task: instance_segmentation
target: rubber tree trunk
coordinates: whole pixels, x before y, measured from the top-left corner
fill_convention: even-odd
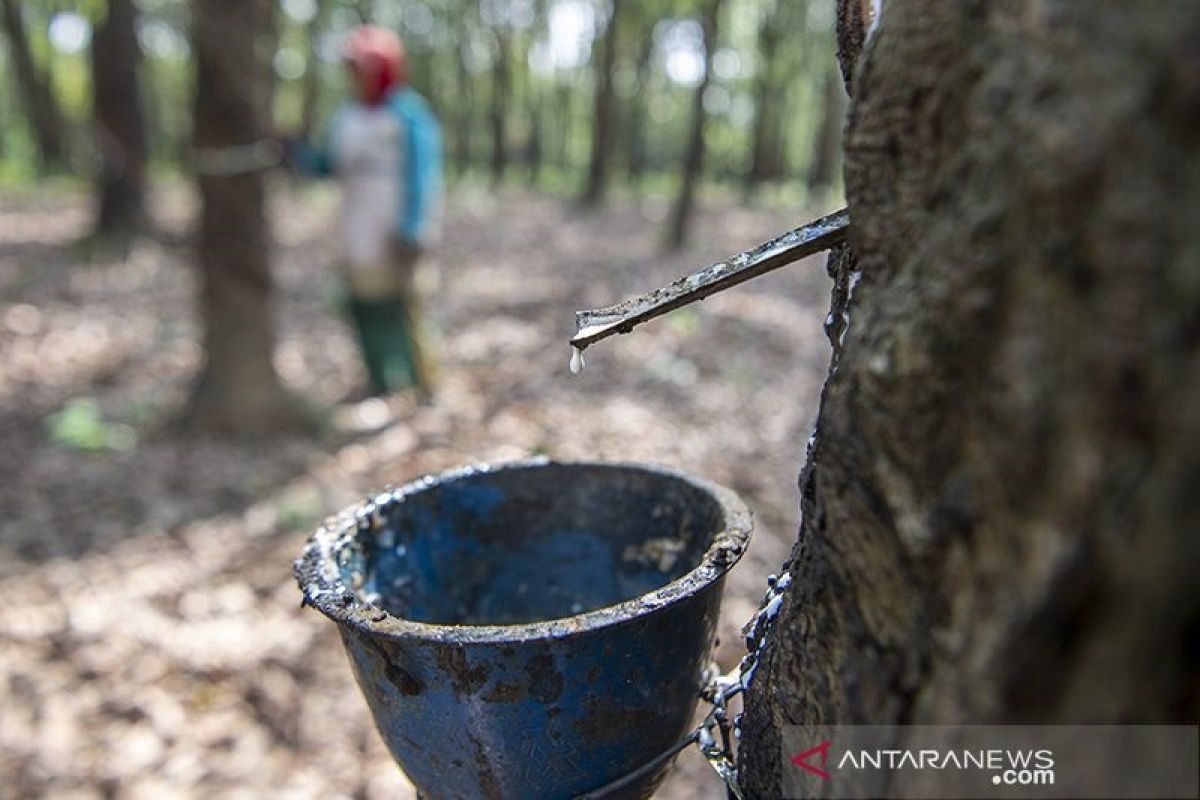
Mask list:
[[[555,158],[556,166],[565,172],[572,172],[574,167],[571,149],[574,132],[574,109],[572,101],[574,96],[575,85],[568,79],[559,78],[554,88],[554,101],[556,117],[556,137]]]
[[[261,118],[262,131],[269,134],[274,131],[274,103],[278,82],[274,64],[274,57],[278,50],[280,32],[279,27],[279,0],[255,0],[258,6],[255,10],[258,20],[255,46],[257,55],[264,65],[255,73],[263,83],[258,95],[262,105]]]
[[[454,49],[456,75],[458,80],[460,97],[456,98],[455,107],[458,123],[452,133],[455,171],[460,176],[466,173],[472,165],[474,152],[472,135],[475,128],[475,118],[476,96],[474,76],[468,68],[466,51],[469,46],[469,34],[464,24],[457,29],[460,38]]]
[[[493,30],[496,49],[496,59],[493,65],[491,102],[489,113],[492,139],[491,174],[493,184],[499,184],[502,180],[508,165],[507,132],[508,107],[511,101],[512,89],[511,59],[512,33],[506,26],[498,26]]]
[[[524,79],[524,104],[527,123],[527,133],[524,145],[524,156],[528,185],[532,188],[540,185],[545,154],[545,86],[533,70],[526,67],[522,72]],[[533,42],[548,35],[547,0],[536,0],[532,4],[532,25],[524,32],[522,61],[527,65]]]
[[[628,125],[628,176],[635,184],[639,184],[647,168],[648,152],[646,137],[646,113],[649,94],[651,60],[654,52],[654,40],[651,27],[643,16],[640,31],[642,39],[638,46],[635,67],[635,91],[629,104]]]
[[[857,66],[844,156],[854,253],[835,259],[834,315],[849,319],[821,400],[817,429],[801,479],[802,524],[789,566],[792,579],[748,696],[740,759],[749,797],[779,796],[781,725],[826,723],[1193,722],[1200,713],[1200,536],[1200,283],[1195,262],[1200,249],[1200,143],[1193,125],[1200,108],[1196,42],[1200,40],[1200,7],[1191,2],[1058,4],[892,0]]]
[[[607,193],[609,178],[609,166],[615,138],[615,96],[614,77],[622,10],[625,0],[611,0],[609,16],[604,35],[601,53],[594,66],[594,107],[589,168],[582,200],[585,206],[597,206],[603,202]]]
[[[777,64],[780,44],[785,32],[780,24],[781,10],[778,2],[763,14],[757,34],[758,42],[758,63],[753,85],[754,115],[751,131],[751,157],[745,180],[745,187],[748,192],[764,181],[777,177],[778,160],[775,156],[778,143],[778,104],[781,100],[777,83]]]
[[[132,0],[109,0],[106,15],[93,34],[91,45],[94,125],[100,168],[96,186],[97,206],[94,232],[97,237],[126,240],[140,231],[145,225],[145,172],[148,144],[140,74],[142,56],[136,33],[137,10]]]
[[[543,114],[536,100],[531,99],[528,111],[530,127],[526,147],[526,159],[528,171],[528,183],[531,188],[540,185],[544,154],[543,129]]]
[[[826,189],[833,184],[840,161],[841,141],[845,104],[842,83],[835,69],[829,68],[822,79],[821,118],[814,137],[812,155],[808,172],[808,184],[815,189]]]
[[[199,174],[198,181],[202,204],[198,257],[201,273],[200,313],[206,361],[191,400],[187,420],[204,429],[236,433],[273,431],[296,426],[303,421],[298,404],[283,390],[273,365],[274,338],[270,300],[272,288],[263,177],[260,166],[248,161],[238,170],[230,160],[231,174]],[[255,3],[251,12],[241,0],[196,0],[193,28],[193,49],[196,57],[195,146],[203,149],[235,148],[259,141],[264,134],[262,117],[265,107],[261,94],[267,85],[260,72],[267,67],[256,54],[256,39],[263,23],[263,4]]]
[[[681,167],[679,190],[668,221],[666,241],[667,247],[672,250],[680,248],[686,241],[695,200],[696,187],[702,173],[705,154],[705,133],[707,125],[707,115],[704,104],[704,97],[711,80],[713,58],[716,48],[719,18],[723,0],[706,0],[703,6],[701,20],[705,53],[705,67],[702,79],[693,94],[692,124],[685,154]]]
[[[15,80],[34,139],[41,169],[50,170],[65,167],[67,158],[66,129],[63,117],[45,75],[39,71],[33,59],[18,0],[0,0],[0,10],[8,37]]]

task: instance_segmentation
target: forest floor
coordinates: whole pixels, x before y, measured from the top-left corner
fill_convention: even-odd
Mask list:
[[[340,408],[322,435],[251,441],[194,437],[165,424],[181,406],[201,359],[193,313],[195,277],[187,247],[145,241],[123,259],[90,258],[76,245],[87,228],[88,198],[67,192],[0,196],[0,714],[0,797],[412,797],[412,790],[384,750],[352,678],[333,625],[312,610],[301,610],[290,568],[308,533],[325,515],[382,487],[462,464],[547,455],[660,462],[724,484],[738,491],[756,514],[755,542],[727,584],[717,659],[727,669],[744,653],[738,633],[790,549],[797,525],[797,479],[830,351],[822,329],[829,291],[821,257],[761,279],[588,350],[586,371],[575,377],[566,369],[575,309],[606,304],[667,282],[694,266],[734,252],[801,222],[806,214],[726,206],[699,212],[692,246],[666,258],[659,253],[661,205],[628,202],[588,215],[561,201],[525,194],[460,191],[452,197],[429,310],[441,332],[441,387],[432,405],[405,398]],[[291,389],[329,409],[362,379],[351,334],[339,315],[330,228],[332,195],[279,184],[274,192],[279,370]],[[725,797],[715,777],[693,747],[681,755],[659,798]],[[189,193],[159,192],[154,204],[159,223],[182,243],[195,210]]]

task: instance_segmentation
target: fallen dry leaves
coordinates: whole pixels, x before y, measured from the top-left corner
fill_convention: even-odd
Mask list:
[[[829,352],[821,328],[829,290],[819,258],[754,282],[588,351],[588,368],[576,378],[566,370],[574,309],[604,304],[672,280],[691,266],[741,249],[799,221],[798,215],[730,208],[706,211],[697,222],[697,241],[687,252],[664,258],[657,253],[658,230],[632,203],[587,217],[550,198],[461,192],[453,197],[430,310],[441,332],[442,385],[434,404],[422,406],[404,397],[361,409],[392,419],[380,432],[247,442],[181,438],[160,424],[178,408],[201,357],[192,316],[193,276],[186,248],[144,243],[124,261],[83,261],[72,245],[86,226],[86,199],[69,195],[0,201],[0,597],[0,797],[411,797],[411,790],[380,744],[344,660],[333,626],[312,611],[302,611],[288,570],[317,519],[377,488],[469,462],[521,458],[532,454],[661,462],[722,482],[740,492],[757,514],[756,542],[728,584],[718,657],[727,668],[742,654],[737,629],[752,613],[795,536],[797,499],[795,485]],[[278,370],[296,391],[329,407],[361,378],[351,337],[335,310],[326,193],[276,194]],[[132,449],[83,452],[50,441],[45,421],[81,396],[94,403],[105,419],[137,431]],[[672,798],[725,796],[697,754],[687,752],[659,796]],[[182,231],[193,210],[188,195],[175,190],[155,201],[163,226]]]

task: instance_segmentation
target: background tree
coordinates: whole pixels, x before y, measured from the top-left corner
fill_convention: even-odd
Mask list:
[[[305,55],[305,68],[302,80],[300,135],[309,140],[316,130],[321,83],[320,56],[318,52],[317,45],[328,24],[328,18],[331,8],[330,0],[314,0],[313,14],[305,27],[306,50]]]
[[[712,77],[713,57],[717,45],[718,25],[723,0],[705,0],[701,14],[701,24],[703,33],[704,63],[703,76],[693,92],[691,126],[685,153],[681,163],[679,189],[668,223],[666,245],[672,249],[679,248],[685,241],[695,200],[696,186],[703,168],[705,151],[705,132],[707,121],[705,96]]]
[[[23,103],[26,117],[33,132],[41,169],[56,169],[65,166],[67,157],[67,134],[64,119],[46,76],[39,70],[33,58],[22,14],[22,9],[15,0],[0,0],[0,11],[10,47],[14,80]]]
[[[786,35],[788,41],[803,40],[806,32],[802,14],[799,26],[787,27],[785,18],[787,7],[792,5],[781,0],[772,0],[763,8],[757,31],[757,54],[758,64],[754,79],[754,118],[751,130],[750,164],[745,174],[747,190],[768,179],[779,177],[782,171],[782,151],[780,139],[781,93],[780,45]]]
[[[98,236],[126,239],[143,227],[145,220],[144,191],[148,146],[140,80],[141,52],[136,33],[137,10],[132,0],[108,0],[106,15],[94,31],[91,44],[93,111],[96,145],[100,160],[100,169],[97,181],[97,206],[95,232]]]
[[[937,0],[894,0],[857,68],[845,153],[853,251],[835,259],[834,315],[849,314],[849,327],[824,390],[814,442],[801,478],[802,526],[789,566],[792,580],[747,699],[740,761],[750,797],[779,796],[781,725],[831,723],[1192,722],[1200,713],[1195,642],[1200,618],[1200,506],[1194,489],[1200,472],[1200,326],[1195,210],[1200,202],[1200,143],[1192,128],[1200,103],[1194,68],[1200,9],[1188,2],[1159,2],[1151,13],[1130,4],[946,3]],[[844,3],[841,49],[853,71],[860,7]]]
[[[609,164],[615,136],[615,97],[614,76],[618,50],[618,35],[622,24],[621,13],[624,4],[623,0],[610,0],[609,10],[599,58],[593,56],[594,68],[594,115],[592,127],[591,150],[587,180],[582,199],[585,205],[594,206],[603,202],[607,191],[609,175]]]
[[[254,14],[258,21],[255,45],[256,56],[263,66],[254,73],[255,78],[263,82],[257,94],[262,105],[261,122],[264,132],[271,133],[274,129],[274,109],[278,75],[274,65],[274,58],[279,50],[280,39],[279,20],[279,0],[253,0],[257,5]]]
[[[494,58],[491,75],[492,81],[489,114],[491,133],[491,153],[490,170],[493,184],[497,184],[503,179],[508,163],[508,111],[512,98],[512,35],[510,14],[511,9],[506,0],[498,0],[491,8],[493,17],[490,27],[494,49]]]
[[[648,157],[646,137],[646,108],[650,98],[650,69],[654,52],[653,19],[646,14],[644,6],[640,6],[636,21],[640,40],[637,44],[634,66],[634,88],[626,104],[627,132],[627,160],[628,176],[635,184],[639,184],[646,170]]]
[[[468,62],[469,58],[468,52],[471,45],[471,30],[465,18],[455,27],[456,35],[454,46],[454,65],[461,101],[453,106],[456,123],[448,133],[451,138],[453,158],[456,173],[460,176],[466,173],[474,158],[473,135],[476,125],[477,94]]]
[[[840,165],[841,132],[844,119],[845,95],[842,82],[832,63],[824,72],[821,82],[820,121],[815,132],[807,176],[808,185],[815,190],[827,189],[835,183],[837,169]]]
[[[273,364],[274,338],[270,301],[272,282],[269,266],[269,245],[262,166],[254,156],[264,136],[264,64],[255,47],[265,21],[261,2],[248,9],[240,0],[196,0],[192,40],[196,58],[195,145],[199,153],[213,153],[198,176],[202,205],[198,247],[201,281],[200,311],[206,360],[189,405],[189,421],[206,429],[233,432],[264,432],[292,427],[306,421],[301,409],[282,386]]]

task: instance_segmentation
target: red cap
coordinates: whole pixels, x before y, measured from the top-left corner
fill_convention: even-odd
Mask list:
[[[392,89],[406,84],[408,79],[406,54],[401,39],[394,33],[378,26],[362,26],[351,32],[344,49],[344,58],[357,82],[361,99],[369,105],[379,105]]]

